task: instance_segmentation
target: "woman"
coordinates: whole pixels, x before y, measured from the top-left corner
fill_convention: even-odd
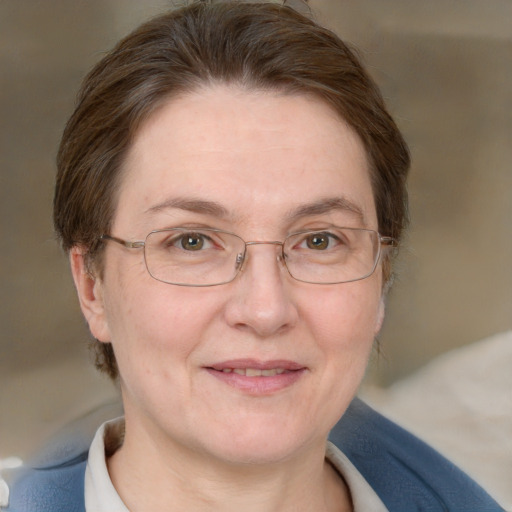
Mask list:
[[[69,257],[81,307],[96,343],[98,367],[120,382],[125,416],[100,427],[87,454],[27,475],[12,492],[11,509],[114,511],[176,510],[269,511],[499,510],[498,506],[470,480],[433,451],[353,399],[364,373],[372,346],[383,320],[385,293],[390,280],[392,248],[399,244],[407,213],[405,181],[409,164],[408,150],[377,89],[352,52],[336,36],[285,5],[263,2],[194,2],[189,6],[158,17],[137,29],[100,62],[86,78],[76,108],[64,132],[59,154],[54,210],[55,228]]]

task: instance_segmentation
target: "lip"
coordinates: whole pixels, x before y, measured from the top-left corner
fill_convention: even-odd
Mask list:
[[[252,368],[260,370],[268,370],[276,368],[281,368],[287,371],[297,371],[305,368],[304,366],[296,362],[287,360],[274,360],[264,361],[253,359],[238,359],[234,360],[230,360],[212,364],[207,367],[221,371],[228,369],[235,369]]]
[[[287,360],[272,360],[264,361],[252,359],[235,359],[216,363],[204,367],[209,374],[218,380],[231,387],[252,395],[269,395],[283,390],[291,386],[301,379],[307,370],[305,366],[293,361]],[[253,376],[249,376],[229,370],[241,370],[247,369],[262,371],[280,370],[277,374]]]

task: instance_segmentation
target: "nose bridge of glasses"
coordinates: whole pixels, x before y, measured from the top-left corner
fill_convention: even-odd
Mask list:
[[[246,247],[247,246],[256,245],[278,245],[283,246],[284,244],[284,242],[280,241],[247,241],[249,242],[245,242]]]
[[[280,241],[249,241],[245,243],[245,250],[248,246],[265,245],[272,245],[281,247],[281,252],[277,256],[277,261],[283,261],[282,254],[282,250],[284,246],[284,242]],[[242,270],[243,267],[247,259],[247,249],[242,253],[237,254],[236,265],[238,270]]]

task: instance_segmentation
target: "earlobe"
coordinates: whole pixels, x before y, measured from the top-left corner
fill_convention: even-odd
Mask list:
[[[383,295],[380,300],[379,304],[376,318],[375,331],[375,337],[380,332],[384,320],[385,314],[385,302],[384,295]]]
[[[100,278],[92,274],[87,266],[84,255],[84,250],[78,247],[73,247],[69,254],[71,269],[82,312],[88,324],[93,337],[102,342],[110,342],[110,335],[106,315],[103,293],[103,284]]]

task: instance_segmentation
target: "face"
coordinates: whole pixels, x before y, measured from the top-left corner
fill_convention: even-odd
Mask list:
[[[369,278],[351,283],[328,285],[307,284],[292,279],[279,259],[276,245],[250,245],[243,270],[232,283],[203,288],[169,285],[151,278],[145,267],[142,249],[131,249],[109,242],[105,252],[103,278],[80,285],[80,253],[73,252],[73,266],[83,309],[95,338],[112,342],[119,366],[128,433],[137,432],[184,453],[231,462],[272,462],[292,457],[324,443],[326,436],[351,401],[362,378],[375,336],[382,322],[381,266]],[[249,91],[219,85],[169,101],[141,127],[126,161],[111,235],[128,240],[143,240],[151,230],[184,226],[218,228],[236,233],[247,241],[282,241],[289,233],[332,226],[378,228],[365,150],[357,135],[326,105],[313,97]]]

